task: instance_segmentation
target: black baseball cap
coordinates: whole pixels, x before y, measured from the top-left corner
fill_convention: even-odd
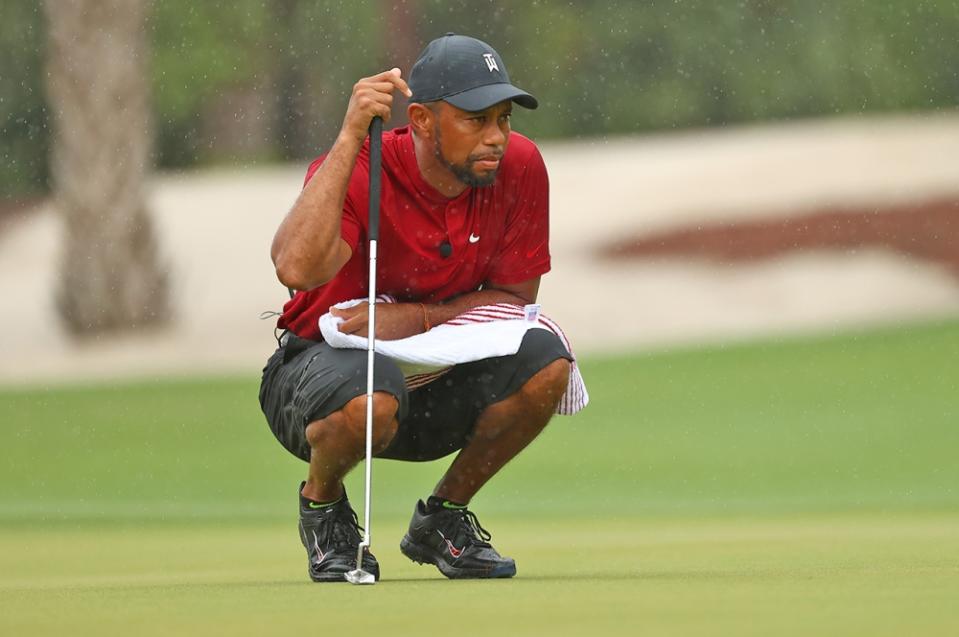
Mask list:
[[[533,96],[511,84],[504,64],[498,53],[486,43],[471,37],[449,33],[429,43],[411,69],[408,83],[413,95],[408,101],[422,103],[442,100],[466,111],[481,111],[503,100],[511,100],[528,109],[536,109],[539,103]]]

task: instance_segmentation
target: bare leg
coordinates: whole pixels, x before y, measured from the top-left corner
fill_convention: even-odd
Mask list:
[[[311,455],[308,478],[302,492],[305,497],[320,502],[336,501],[343,493],[342,480],[365,455],[366,407],[366,394],[352,399],[340,410],[309,424],[306,430],[306,436],[311,448]],[[398,402],[390,393],[375,392],[373,416],[373,454],[385,449],[396,434],[398,423],[396,416]]]
[[[472,439],[460,452],[434,490],[434,495],[466,505],[485,483],[522,450],[540,433],[550,419],[567,386],[570,363],[565,359],[557,359],[538,372],[516,393],[502,401],[489,406],[478,418]]]

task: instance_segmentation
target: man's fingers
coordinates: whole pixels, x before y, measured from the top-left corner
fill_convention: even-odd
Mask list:
[[[364,85],[364,88],[371,88],[378,92],[389,95],[392,95],[394,91],[398,90],[408,97],[411,95],[408,87],[404,81],[400,80],[398,83],[390,82],[372,81]]]
[[[408,97],[412,97],[412,93],[406,81],[402,78],[400,69],[394,67],[390,72],[392,76],[391,80],[398,90]]]
[[[389,70],[383,71],[373,76],[367,78],[363,78],[362,82],[363,81],[387,81],[392,82],[391,77],[395,77],[399,69],[395,67]]]
[[[365,313],[367,309],[364,304],[356,304],[358,305],[343,308],[331,307],[330,312],[333,316],[342,318],[347,320]]]
[[[394,68],[371,77],[361,79],[353,86],[353,96],[347,114],[347,121],[356,121],[351,115],[351,111],[360,116],[361,121],[368,117],[379,117],[385,122],[389,121],[392,113],[393,97],[394,92],[398,90],[410,97],[411,92],[407,84],[401,77],[401,72],[399,68]],[[362,127],[363,134],[368,126],[368,119]],[[360,138],[360,130],[358,126],[354,133]]]
[[[363,91],[358,94],[358,99],[362,101],[362,100],[366,99],[371,101],[389,106],[392,105],[393,99],[392,93],[375,91],[369,90],[371,91]]]
[[[371,88],[379,92],[388,94],[392,92],[397,86],[391,82],[387,82],[371,81],[363,86]]]
[[[398,90],[408,97],[413,96],[406,81],[402,79],[400,69],[395,67],[374,76],[360,79],[353,87],[352,95],[344,120],[342,131],[357,140],[361,141],[365,138],[371,119],[378,116],[385,122],[389,121],[392,113],[393,93]]]
[[[398,90],[409,98],[412,94],[406,81],[401,76],[401,70],[395,66],[394,68],[383,72],[369,78],[364,78],[364,81],[379,83],[387,83],[391,86],[383,90],[389,91]]]
[[[339,324],[338,328],[341,333],[348,334],[354,334],[365,328],[366,322],[366,315],[358,315],[349,318]]]
[[[369,85],[358,89],[354,97],[354,102],[357,107],[366,112],[371,116],[378,116],[388,121],[392,111],[393,96],[391,92],[384,92],[373,90],[373,86]],[[392,84],[385,84],[388,88]]]

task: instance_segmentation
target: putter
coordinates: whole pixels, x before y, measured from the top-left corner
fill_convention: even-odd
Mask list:
[[[371,545],[371,483],[374,369],[375,337],[376,269],[380,206],[382,119],[374,116],[369,129],[370,140],[369,159],[369,281],[368,314],[368,360],[365,447],[364,537],[358,548],[356,568],[346,573],[345,578],[350,583],[359,585],[376,583],[373,574],[362,569],[362,557]]]

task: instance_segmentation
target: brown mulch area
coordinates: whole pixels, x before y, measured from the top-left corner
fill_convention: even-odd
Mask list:
[[[703,258],[724,263],[733,263],[769,258],[792,252],[813,249],[834,249],[848,252],[863,248],[887,248],[906,255],[946,266],[959,279],[959,197],[872,208],[825,208],[776,219],[754,220],[689,227],[620,240],[601,249],[601,257],[610,259],[645,258],[660,256],[681,256]]]

